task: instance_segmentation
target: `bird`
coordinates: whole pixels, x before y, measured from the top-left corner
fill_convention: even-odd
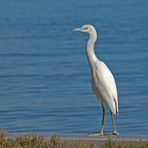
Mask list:
[[[100,100],[102,108],[102,120],[101,129],[97,135],[105,135],[104,128],[104,121],[106,112],[106,108],[107,106],[109,107],[112,121],[113,130],[111,133],[111,134],[116,135],[118,134],[116,128],[115,124],[115,120],[114,118],[116,114],[117,116],[119,112],[118,105],[118,97],[117,88],[116,84],[115,79],[112,73],[108,67],[103,61],[98,58],[97,57],[94,50],[94,46],[96,42],[97,38],[97,33],[95,27],[89,24],[86,24],[79,28],[72,29],[71,31],[76,32],[80,32],[89,34],[89,37],[86,48],[86,53],[91,73],[91,83],[92,89],[96,96],[98,100]]]

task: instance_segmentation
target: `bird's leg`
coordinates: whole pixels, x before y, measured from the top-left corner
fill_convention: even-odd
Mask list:
[[[102,124],[100,134],[103,135],[104,133],[104,125],[105,113],[105,108],[102,103]]]
[[[105,112],[105,108],[102,103],[102,122],[101,131],[98,133],[91,134],[90,136],[103,136],[104,134],[104,126]]]
[[[110,111],[112,120],[113,129],[113,133],[111,134],[116,135],[118,134],[116,130],[114,117],[113,113],[111,111],[110,109]]]

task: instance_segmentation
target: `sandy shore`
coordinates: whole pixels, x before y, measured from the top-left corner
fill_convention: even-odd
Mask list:
[[[0,146],[7,147],[7,148],[12,147],[12,145],[16,146],[33,147],[43,146],[44,147],[57,147],[72,148],[70,147],[77,148],[84,148],[88,147],[93,148],[98,148],[105,147],[103,148],[110,147],[124,147],[131,146],[133,147],[138,146],[138,148],[139,148],[142,146],[145,148],[147,148],[148,144],[148,135],[116,135],[118,136],[110,135],[101,136],[79,135],[54,134],[36,133],[31,133],[11,134],[6,134],[2,132],[1,132],[0,136],[0,140],[1,142]]]
[[[137,135],[139,136],[133,136],[121,135],[119,136],[73,136],[69,137],[65,136],[60,137],[62,140],[66,142],[69,146],[70,147],[72,145],[76,145],[78,143],[82,143],[82,146],[85,142],[85,144],[89,145],[93,144],[93,148],[97,148],[101,147],[106,143],[108,142],[108,145],[113,145],[113,142],[112,141],[124,143],[135,143],[135,144],[142,141],[148,141],[148,136],[143,136]]]
[[[147,141],[148,139],[148,135],[121,135],[113,136],[115,135],[101,136],[88,136],[90,135],[86,136],[72,136],[68,135],[70,136],[59,135],[61,138],[62,139],[67,141],[72,140],[76,141],[77,140],[82,139],[80,140],[95,141],[99,141],[97,140],[101,141],[105,141],[110,139],[116,141],[140,141],[138,140]]]
[[[114,135],[97,136],[93,136],[88,134],[89,135],[83,134],[78,135],[74,134],[61,134],[55,133],[51,134],[45,133],[30,133],[26,132],[28,133],[14,134],[15,133],[11,134],[7,134],[7,137],[12,137],[10,138],[24,135],[30,135],[34,134],[37,135],[35,134],[42,136],[46,139],[47,137],[47,139],[54,135],[56,135],[60,137],[60,139],[61,139],[65,141],[76,141],[80,140],[91,141],[105,141],[111,139],[109,140],[120,141],[140,141],[140,140],[144,141],[148,141],[148,135],[121,135],[121,134],[116,136]]]

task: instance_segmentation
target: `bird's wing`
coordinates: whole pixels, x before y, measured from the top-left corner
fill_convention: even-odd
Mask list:
[[[100,100],[104,100],[109,106],[111,110],[114,114],[117,114],[118,112],[118,98],[116,84],[113,76],[111,72],[107,66],[101,61],[96,61],[93,69],[93,82],[96,87],[96,90],[94,91],[98,91],[99,95],[100,93],[99,97],[101,97]],[[97,95],[97,92],[96,93]]]

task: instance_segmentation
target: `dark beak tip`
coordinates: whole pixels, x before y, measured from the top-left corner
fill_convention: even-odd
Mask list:
[[[71,32],[75,32],[74,29],[70,29],[69,31]]]

